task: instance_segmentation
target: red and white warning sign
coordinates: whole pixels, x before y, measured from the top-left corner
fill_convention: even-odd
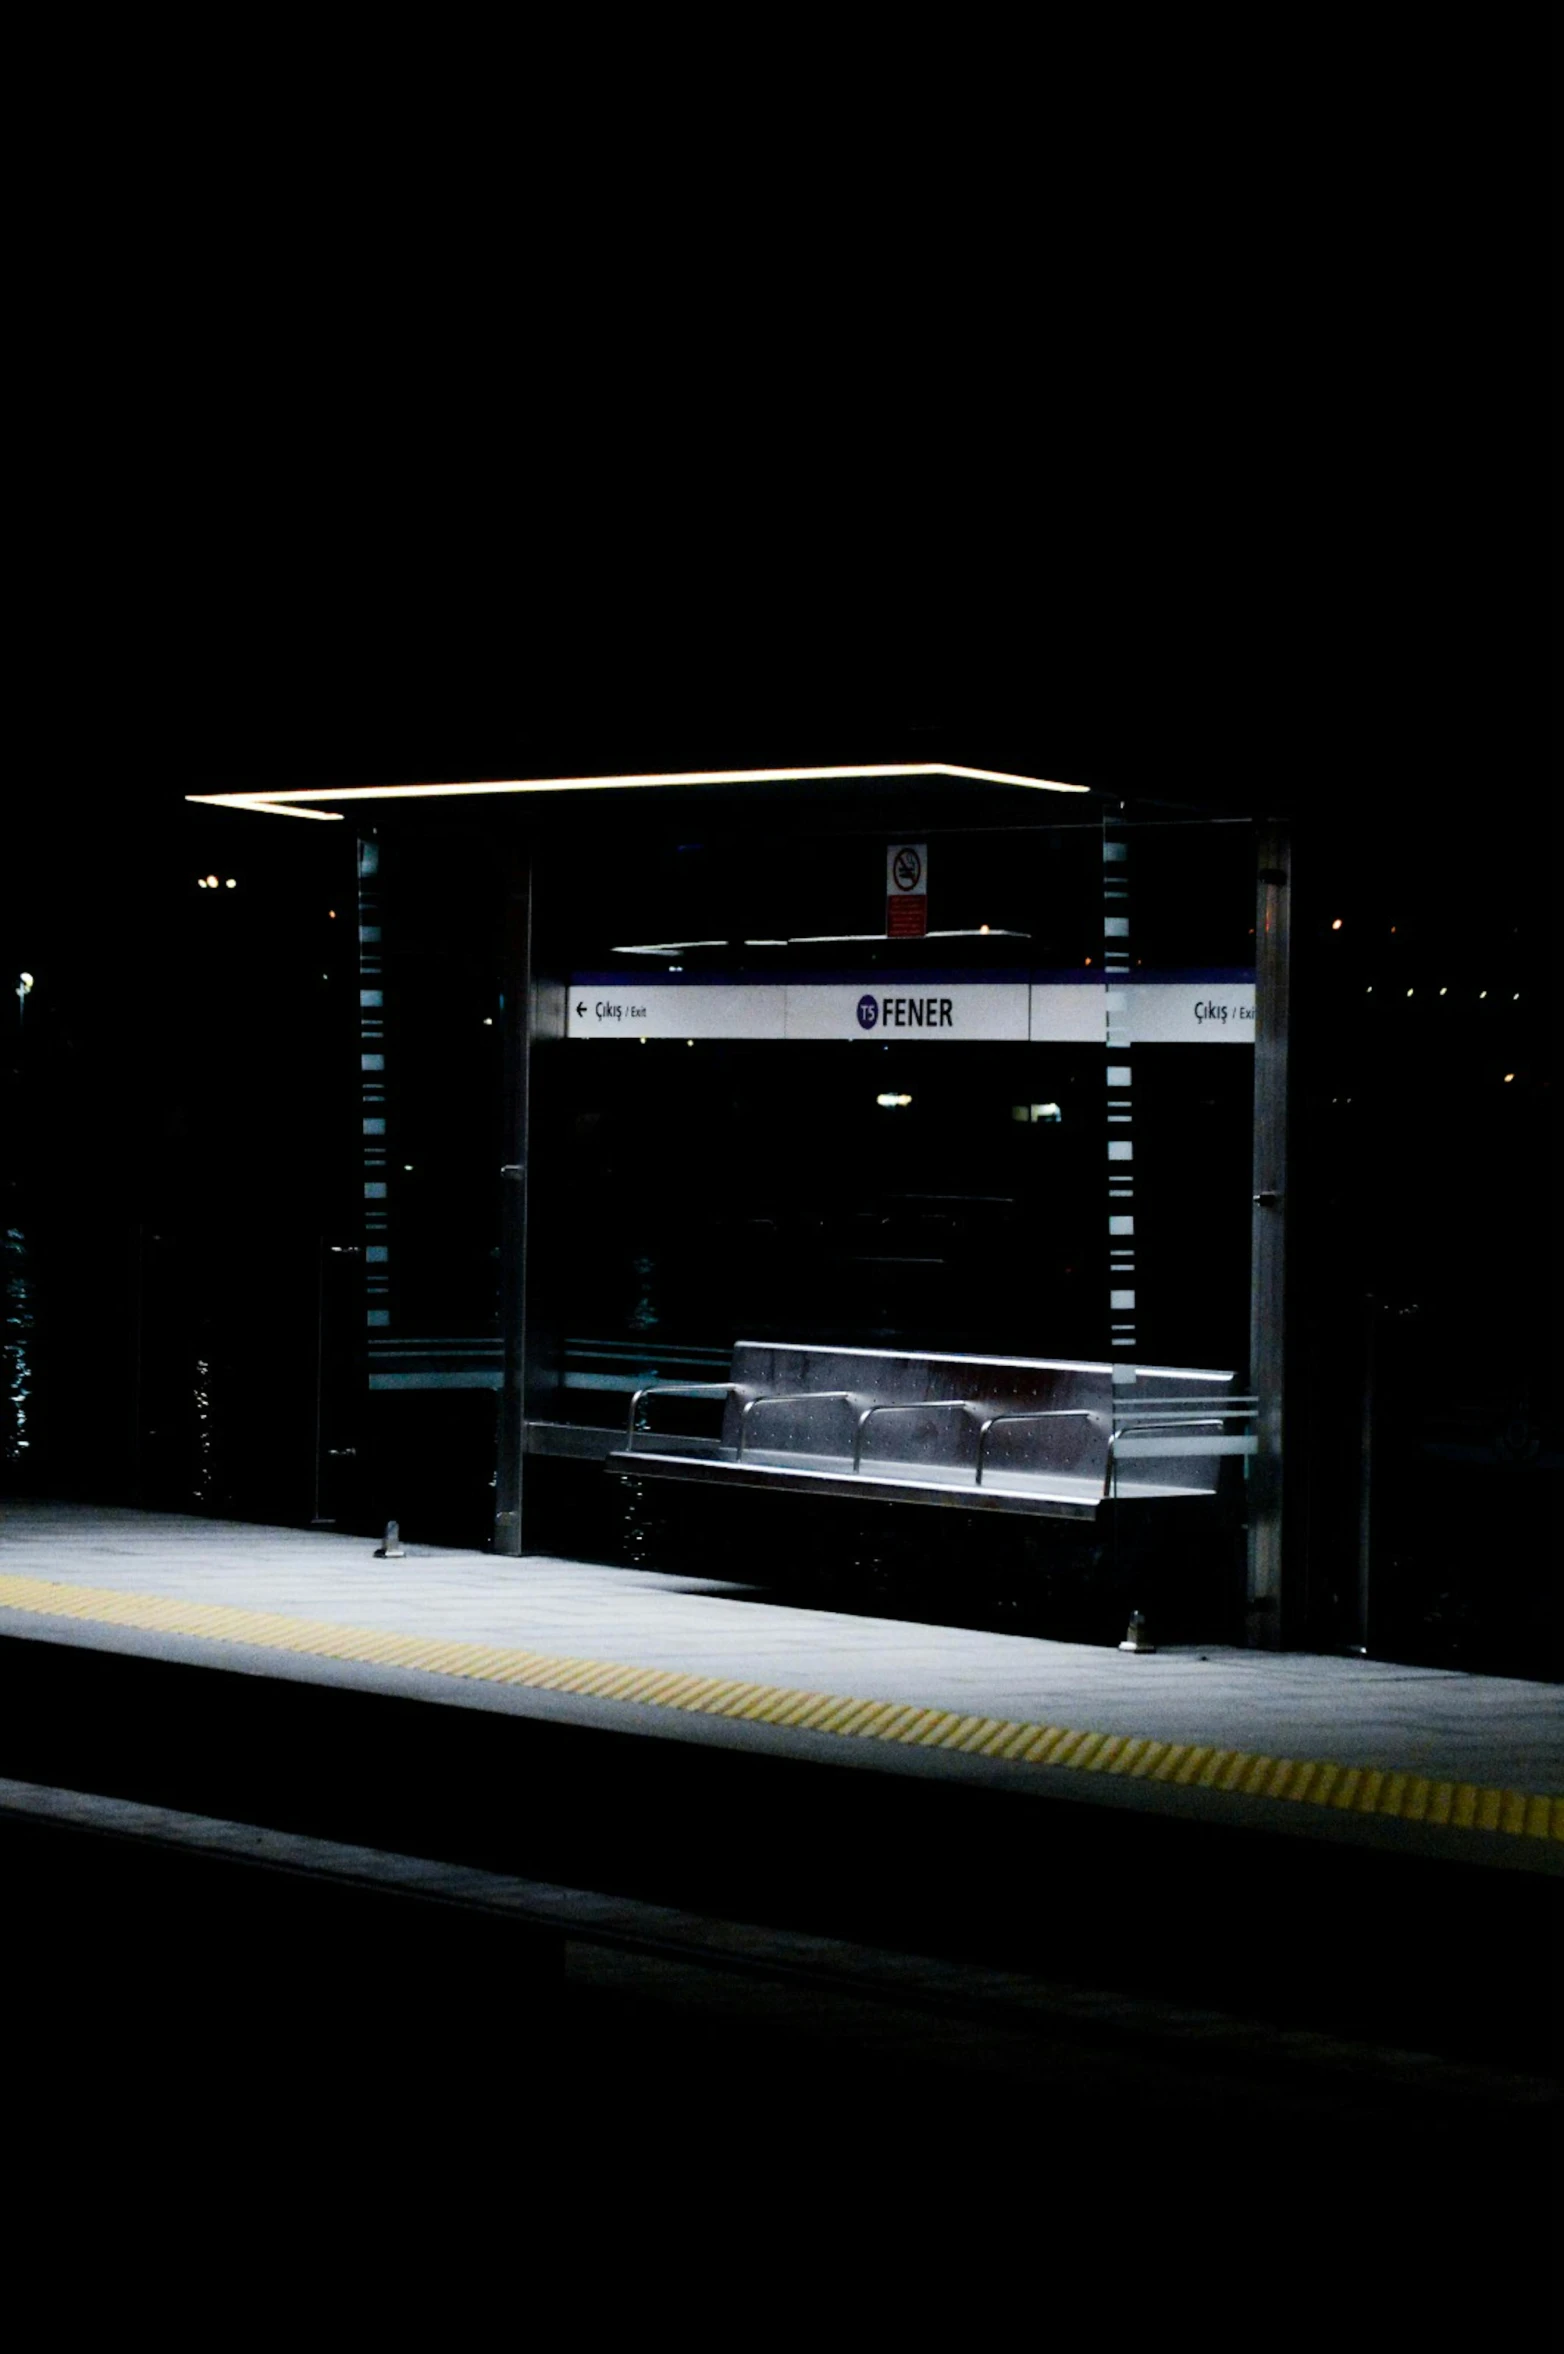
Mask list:
[[[887,936],[891,938],[922,937],[927,933],[927,888],[928,854],[926,844],[902,844],[889,847],[887,863]]]

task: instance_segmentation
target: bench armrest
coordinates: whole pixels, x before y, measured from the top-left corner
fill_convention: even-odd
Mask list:
[[[950,1399],[902,1402],[892,1401],[873,1403],[857,1416],[854,1438],[853,1469],[856,1474],[860,1471],[864,1435],[869,1421],[876,1415],[890,1413],[949,1411],[974,1412],[979,1411],[969,1399]]]
[[[810,1391],[793,1393],[768,1392],[748,1398],[740,1412],[737,1446],[737,1459],[742,1461],[750,1416],[762,1406],[782,1404],[797,1405],[821,1402],[850,1402],[858,1393],[847,1391],[829,1392]]]
[[[730,1383],[705,1383],[671,1381],[648,1384],[636,1390],[632,1397],[628,1416],[627,1451],[633,1451],[637,1419],[643,1400],[655,1394],[669,1394],[687,1396],[727,1397],[742,1394],[745,1385]]]
[[[981,1486],[982,1482],[988,1434],[997,1424],[1007,1422],[1036,1422],[1060,1419],[1081,1419],[1089,1421],[1100,1421],[1104,1418],[1099,1411],[1091,1409],[1008,1411],[989,1415],[982,1423],[979,1434],[975,1485]]]

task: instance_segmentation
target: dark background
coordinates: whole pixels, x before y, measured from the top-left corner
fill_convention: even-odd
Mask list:
[[[1313,1559],[1351,1567],[1370,1326],[1391,1647],[1405,1658],[1558,1674],[1557,1095],[1551,1053],[1556,774],[1537,707],[1547,650],[1542,68],[1515,22],[1112,17],[1103,44],[1063,21],[874,27],[762,22],[758,55],[732,29],[587,26],[587,55],[558,55],[553,31],[415,39],[219,35],[161,60],[138,27],[116,72],[28,80],[50,134],[16,208],[6,764],[0,846],[0,1016],[20,968],[38,981],[0,1059],[7,1338],[30,1348],[29,1448],[0,1479],[36,1492],[309,1518],[318,1243],[354,1218],[352,957],[339,936],[349,830],[192,812],[182,795],[216,785],[946,756],[1295,818],[1299,954],[1294,1183]],[[516,1959],[293,1900],[170,1890],[166,1871],[21,1857],[7,1842],[33,2036],[12,2084],[17,2153],[113,2175],[111,2208],[166,2229],[169,2209],[298,2217],[318,2186],[377,2243],[387,2217],[536,2213],[536,2166],[592,2220],[651,2209],[663,2274],[781,2215],[795,2277],[818,2247],[915,2280],[1024,2249],[1034,2295],[1039,2218],[1102,2231],[1120,2276],[1213,2247],[1210,2187],[1235,2138],[1306,2199],[1348,2132],[1380,2186],[1440,2181],[1502,2213],[1420,2267],[1441,2298],[1530,2212],[1537,2137],[1456,2100],[1387,2141],[1351,2099],[1308,2121],[1215,2104],[1204,2143],[1184,2092],[1140,2110],[1115,2086],[1044,2087],[1056,2164],[1015,2086],[931,2109],[922,2065],[889,2110],[880,2079],[710,2047],[631,2014],[617,2035],[516,2002]],[[1527,2064],[1546,1946],[1516,1873],[1411,1903],[1379,1854],[1300,1907],[1295,1858],[1272,1905],[1250,1851],[1213,1859],[1205,1910],[1179,1840],[1161,1907],[1139,1843],[1017,1876],[999,1852],[918,1813],[914,1881],[959,1937],[974,1897],[1028,1891],[1051,1967],[1094,1966],[1130,1906],[1120,1956],[1223,1954],[1195,1999],[1256,2005],[1255,1941],[1361,2032],[1464,2048],[1476,2018],[1509,2064]],[[541,1762],[542,1807],[514,1808],[514,1758],[433,1779],[428,1728],[342,1729],[336,1693],[312,1744],[227,1691],[171,1704],[96,1655],[25,1650],[7,1704],[13,1772],[106,1789],[173,1759],[151,1796],[261,1822],[348,1779],[371,1806],[337,1831],[426,1854],[469,1833],[475,1791],[549,1838],[498,1864],[612,1887],[600,1847],[549,1843],[581,1768]],[[724,1901],[773,1917],[814,1843],[796,1790],[768,1836],[745,1798],[709,1786],[599,1808],[638,1866],[649,1823],[726,1831]],[[503,2172],[435,2069],[386,2068],[414,2018],[523,2056]],[[815,2124],[844,2094],[959,2166],[833,2164]],[[708,2133],[741,2082],[799,2134],[749,2136],[717,2185]],[[652,2056],[654,2084],[696,2088],[604,2155],[603,2122]],[[1116,2191],[1143,2123],[1217,2162],[1156,2179]],[[852,1884],[889,1844],[823,1796]],[[204,1450],[190,1379],[198,1355],[215,1369]],[[1402,2312],[1415,2275],[1397,2235],[1385,2288]],[[1225,2278],[1256,2236],[1220,2232]],[[1163,1915],[1205,1933],[1146,1938]]]
[[[351,1238],[356,1207],[348,829],[190,809],[186,793],[242,785],[888,759],[960,759],[1294,823],[1297,944],[1294,1202],[1317,1560],[1350,1563],[1370,1332],[1387,1535],[1387,1642],[1407,1655],[1526,1669],[1559,1657],[1549,1544],[1560,1451],[1553,1238],[1557,1185],[1549,949],[1558,857],[1539,688],[1546,653],[1540,263],[1524,228],[1525,72],[1499,43],[1404,46],[1216,56],[1174,42],[1096,75],[1057,59],[1016,137],[958,102],[940,170],[912,169],[926,115],[839,118],[823,73],[810,114],[831,170],[806,172],[793,147],[747,174],[722,138],[659,144],[654,174],[581,168],[468,195],[461,237],[437,236],[421,176],[386,174],[348,242],[316,233],[341,207],[237,206],[210,255],[138,277],[51,425],[23,659],[40,716],[11,780],[0,876],[8,1312],[31,1352],[25,1450],[11,1416],[7,1477],[46,1492],[310,1517],[320,1238]],[[189,1371],[203,1362],[235,1409],[201,1418]],[[38,976],[18,1023],[12,972]]]

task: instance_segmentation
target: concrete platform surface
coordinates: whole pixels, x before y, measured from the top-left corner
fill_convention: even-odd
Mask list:
[[[514,1560],[417,1546],[403,1560],[379,1561],[368,1538],[29,1500],[0,1508],[0,1633],[419,1696],[450,1703],[863,1765],[872,1770],[978,1779],[1048,1796],[1254,1821],[1311,1835],[1479,1855],[1512,1868],[1557,1871],[1564,1842],[1564,1691],[1552,1684],[1309,1654],[1173,1647],[1145,1657],[1031,1637],[792,1607],[745,1585],[537,1557]]]

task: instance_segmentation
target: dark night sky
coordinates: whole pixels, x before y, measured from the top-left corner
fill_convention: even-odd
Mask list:
[[[84,243],[80,366],[40,402],[41,555],[26,602],[49,697],[43,806],[13,810],[5,905],[32,901],[28,839],[123,875],[184,789],[229,777],[428,774],[866,754],[900,742],[1224,802],[1330,808],[1427,841],[1430,802],[1447,791],[1483,819],[1536,795],[1544,274],[1527,233],[1530,62],[1511,31],[1460,24],[1210,28],[1145,20],[1130,34],[1055,27],[1041,66],[986,34],[860,58],[851,44],[766,61],[787,96],[780,124],[749,77],[686,112],[538,59],[492,129],[431,106],[411,154],[353,81],[350,122],[291,103],[289,170],[219,111],[158,235],[118,253],[107,221]],[[457,169],[441,174],[442,137],[460,124]]]

